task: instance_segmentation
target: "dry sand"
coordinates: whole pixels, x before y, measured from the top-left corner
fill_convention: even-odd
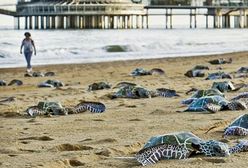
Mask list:
[[[0,69],[0,78],[9,82],[13,79],[20,79],[25,83],[21,86],[10,86],[0,87],[0,98],[14,96],[17,100],[0,106],[0,167],[31,167],[49,167],[53,168],[70,167],[92,167],[101,168],[116,167],[120,168],[141,167],[135,160],[117,158],[121,157],[133,157],[143,146],[146,141],[152,136],[181,131],[190,131],[204,139],[211,139],[222,140],[223,130],[233,119],[248,111],[226,111],[213,114],[199,113],[179,113],[187,107],[181,105],[180,101],[191,96],[184,93],[192,87],[203,89],[209,89],[214,81],[208,81],[203,78],[188,78],[183,75],[186,71],[198,64],[210,66],[209,72],[216,72],[218,67],[222,67],[225,72],[235,72],[239,67],[248,65],[248,52],[199,57],[175,58],[111,62],[90,64],[59,65],[39,66],[33,70],[43,72],[52,71],[56,73],[56,77],[42,77],[34,78],[24,77],[25,68]],[[108,99],[104,95],[113,91],[113,89],[88,92],[88,85],[99,81],[106,81],[114,85],[121,81],[133,82],[152,90],[162,87],[178,90],[180,97],[168,98],[158,97],[149,99]],[[40,101],[51,101],[60,101],[64,106],[76,105],[80,100],[99,101],[105,104],[107,108],[106,112],[99,114],[93,114],[89,112],[72,115],[29,118],[24,111],[30,106],[36,105]],[[247,167],[248,153],[239,153],[226,158],[212,158],[199,156],[185,160],[164,160],[151,167],[199,167],[203,168],[224,167]],[[167,73],[163,76],[154,75],[150,76],[134,77],[129,76],[130,72],[137,67],[143,67],[144,69],[161,68]],[[67,85],[61,89],[45,88],[38,88],[37,84],[48,79],[59,79]],[[234,63],[217,66],[206,62],[215,58],[232,58]],[[235,83],[248,83],[248,78],[231,79]],[[243,89],[237,92],[226,93],[227,99],[247,90]],[[230,144],[239,138],[233,137],[226,141]]]

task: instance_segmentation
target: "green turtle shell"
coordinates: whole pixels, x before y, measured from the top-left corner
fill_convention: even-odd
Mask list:
[[[194,111],[198,112],[205,111],[209,111],[206,108],[209,104],[214,105],[216,105],[220,107],[227,106],[227,105],[229,102],[224,98],[220,96],[204,96],[206,97],[202,97],[193,101],[190,105],[187,110],[184,111]]]
[[[212,86],[213,89],[217,89],[222,92],[232,91],[236,89],[235,88],[232,83],[233,82],[228,81],[225,81],[221,82],[214,82]]]
[[[182,145],[189,149],[193,151],[194,150],[191,145],[193,143],[197,144],[203,141],[198,137],[190,132],[177,132],[175,133],[174,133],[162,135],[151,137],[149,141],[144,145],[143,149],[162,144],[180,145]]]
[[[192,98],[200,98],[206,96],[219,96],[224,97],[224,94],[222,93],[217,89],[212,88],[214,89],[200,90],[196,91],[191,97]]]

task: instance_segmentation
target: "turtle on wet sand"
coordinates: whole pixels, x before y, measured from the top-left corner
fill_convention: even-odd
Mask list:
[[[157,163],[159,160],[166,159],[186,159],[193,155],[197,153],[203,154],[206,156],[217,156],[222,157],[229,156],[230,154],[228,145],[219,141],[213,140],[204,141],[192,133],[190,132],[177,132],[179,133],[174,133],[157,136],[151,138],[144,146],[135,156],[138,162],[140,162],[143,166]]]
[[[151,72],[146,70],[142,68],[137,68],[133,70],[130,75],[133,76],[138,76],[151,75]]]
[[[164,75],[165,74],[164,70],[163,70],[159,68],[154,68],[149,71],[151,73],[149,74],[156,75]]]
[[[232,63],[232,58],[226,59],[221,58],[219,59],[210,60],[209,63],[214,65],[223,64],[228,64]]]

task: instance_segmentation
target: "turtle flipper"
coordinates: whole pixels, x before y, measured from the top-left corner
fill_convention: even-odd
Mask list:
[[[248,135],[248,129],[238,126],[231,126],[227,128],[226,129],[224,133],[224,137],[231,135],[245,136]]]
[[[221,110],[221,106],[210,103],[207,103],[204,107],[205,110],[212,113],[215,113]]]
[[[184,146],[182,145],[161,144],[160,145],[154,146],[140,150],[136,155],[136,157],[137,161],[141,163],[143,166],[148,165],[154,164],[163,159],[184,159],[188,158],[191,152]]]
[[[230,110],[234,111],[239,110],[246,110],[247,108],[247,107],[246,103],[240,100],[234,100],[229,103],[227,105],[229,109]]]
[[[87,110],[89,110],[91,112],[96,113],[100,113],[104,112],[106,108],[105,105],[99,102],[81,102],[83,103],[79,103],[75,108],[75,110],[77,113],[84,112]]]
[[[26,111],[29,116],[34,117],[38,116],[39,115],[43,115],[47,113],[41,109],[37,106],[32,106],[30,107],[26,110]]]
[[[231,154],[235,153],[244,152],[248,151],[248,140],[241,140],[239,143],[230,148],[229,149],[229,153]]]

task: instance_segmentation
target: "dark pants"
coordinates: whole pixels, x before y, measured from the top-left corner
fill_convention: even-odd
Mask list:
[[[24,52],[25,57],[27,64],[27,68],[32,68],[31,63],[32,52]]]

